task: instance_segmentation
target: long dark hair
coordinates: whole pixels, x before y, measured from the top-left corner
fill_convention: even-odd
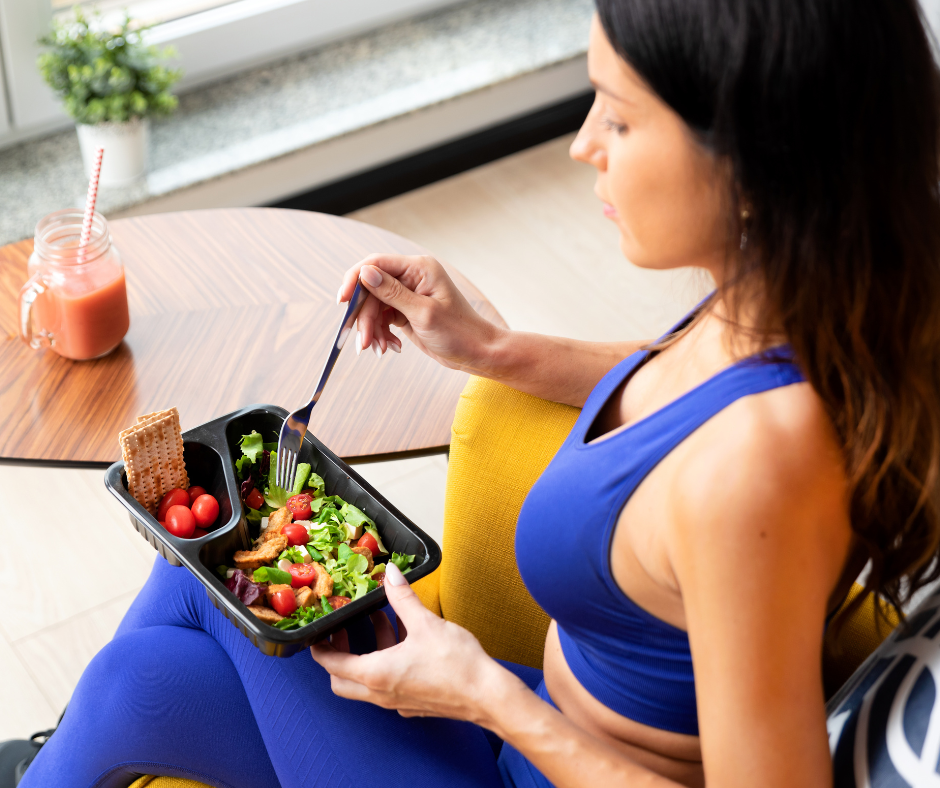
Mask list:
[[[809,382],[823,401],[842,443],[849,486],[851,526],[872,560],[865,588],[899,607],[918,588],[940,576],[940,248],[940,81],[929,34],[916,0],[596,0],[600,21],[611,44],[657,95],[683,118],[702,144],[731,164],[736,187],[730,197],[729,244],[747,232],[746,253],[734,256],[728,282],[760,298],[759,332],[768,337],[784,331]]]

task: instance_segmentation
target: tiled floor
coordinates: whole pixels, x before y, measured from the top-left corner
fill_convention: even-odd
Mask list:
[[[463,271],[491,300],[512,327],[589,339],[646,338],[661,332],[704,292],[705,284],[684,273],[655,273],[632,268],[619,254],[616,229],[603,217],[593,192],[593,170],[567,159],[567,137],[352,214],[355,218],[391,229],[416,241]],[[25,736],[54,724],[89,659],[110,639],[127,607],[146,578],[156,553],[130,528],[123,510],[104,489],[101,471],[0,465],[0,600],[0,739]],[[441,456],[358,466],[360,471],[409,517],[439,539],[442,527],[446,459]]]

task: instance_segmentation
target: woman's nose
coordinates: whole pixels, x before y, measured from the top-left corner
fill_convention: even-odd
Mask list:
[[[596,136],[596,124],[593,119],[598,109],[596,103],[592,108],[571,145],[569,149],[569,156],[575,160],[595,166],[599,170],[606,169],[607,158],[606,151]]]
[[[573,141],[569,149],[569,154],[572,159],[591,165],[602,171],[606,169],[607,159],[606,151],[598,143],[589,130],[590,117],[589,117]]]

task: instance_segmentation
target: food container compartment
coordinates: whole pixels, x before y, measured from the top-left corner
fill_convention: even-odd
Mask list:
[[[379,609],[387,604],[384,586],[301,629],[282,631],[259,621],[226,587],[215,569],[219,564],[231,565],[231,557],[235,550],[247,549],[257,533],[251,533],[242,509],[234,463],[241,453],[237,443],[242,435],[257,430],[266,442],[276,441],[287,410],[271,405],[252,405],[183,433],[184,455],[191,484],[203,486],[219,500],[221,514],[209,535],[195,539],[179,539],[168,532],[128,493],[123,461],[114,463],[106,472],[105,484],[127,509],[133,525],[172,565],[184,565],[201,581],[214,605],[264,654],[287,657]],[[430,573],[441,564],[441,551],[436,542],[396,509],[363,478],[308,432],[298,462],[307,462],[324,479],[327,495],[337,495],[364,511],[374,521],[388,551],[416,555],[407,578],[412,582]]]

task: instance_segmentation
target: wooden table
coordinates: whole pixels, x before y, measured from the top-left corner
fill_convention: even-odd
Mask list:
[[[334,303],[342,272],[373,251],[424,255],[427,251],[393,233],[348,219],[315,213],[274,209],[231,209],[183,212],[117,220],[111,224],[112,236],[125,264],[132,326],[122,345],[104,360],[69,362],[51,350],[32,351],[18,338],[18,292],[25,279],[32,240],[0,247],[0,459],[98,466],[119,458],[118,432],[133,423],[137,415],[176,405],[184,430],[251,403],[271,403],[294,409],[308,400],[343,310]],[[310,428],[331,450],[350,460],[445,450],[455,409],[467,375],[440,367],[404,340],[402,355],[388,353],[380,360],[367,351],[357,358],[352,343],[344,350],[311,419]],[[452,268],[451,275],[479,313],[500,324],[503,320],[479,291]]]

